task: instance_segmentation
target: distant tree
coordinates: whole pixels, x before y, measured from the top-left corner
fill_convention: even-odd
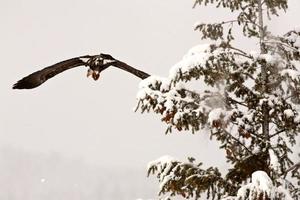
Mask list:
[[[192,48],[182,60],[171,69],[169,77],[165,78],[151,76],[141,82],[138,94],[138,108],[143,112],[154,112],[161,115],[163,120],[168,126],[166,133],[170,133],[174,129],[180,131],[187,130],[193,133],[202,130],[209,132],[212,139],[217,140],[225,153],[226,159],[232,165],[225,174],[221,174],[217,167],[202,168],[202,163],[196,163],[195,158],[189,158],[187,162],[182,162],[170,157],[163,157],[150,163],[148,167],[148,174],[156,174],[160,183],[160,194],[162,198],[167,198],[177,195],[187,198],[200,198],[201,194],[206,193],[208,199],[237,199],[242,200],[293,199],[300,200],[300,165],[299,158],[293,154],[300,126],[300,29],[291,30],[280,36],[272,34],[265,24],[266,18],[270,21],[272,16],[277,16],[281,10],[286,11],[288,7],[287,0],[197,0],[194,6],[214,4],[218,8],[224,8],[234,12],[234,20],[212,23],[198,23],[194,29],[200,31],[202,38],[212,40],[210,44],[200,45]],[[236,46],[234,28],[242,31],[243,35],[259,45],[256,50],[249,52],[242,49],[243,45]],[[193,85],[203,89],[198,91],[192,90]]]

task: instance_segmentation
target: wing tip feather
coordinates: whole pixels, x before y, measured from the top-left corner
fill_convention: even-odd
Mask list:
[[[27,89],[29,88],[25,86],[28,84],[23,84],[22,81],[19,81],[13,85],[12,88],[13,89]]]
[[[37,87],[39,84],[38,85],[34,84],[33,84],[29,81],[25,79],[22,79],[18,81],[12,86],[12,89],[31,89]]]

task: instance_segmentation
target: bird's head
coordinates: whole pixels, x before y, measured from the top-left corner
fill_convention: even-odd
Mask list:
[[[111,65],[116,61],[111,55],[107,54],[102,54],[101,52],[101,54],[91,57],[87,62],[87,64],[89,67],[87,74],[87,77],[92,76],[92,77],[94,80],[98,80],[100,76],[100,72],[102,71]]]
[[[100,71],[98,70],[94,70],[90,68],[89,68],[87,72],[87,77],[90,77],[91,76],[95,81],[99,79],[100,75]]]

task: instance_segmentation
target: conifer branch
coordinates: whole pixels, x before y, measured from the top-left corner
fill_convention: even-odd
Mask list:
[[[224,21],[220,23],[221,25],[225,24],[230,23],[238,22],[238,20],[231,20],[227,21]]]
[[[255,26],[260,29],[260,28],[264,28],[262,26],[256,23],[249,18],[247,17],[246,21],[247,19],[247,23],[249,23]]]
[[[264,40],[264,43],[268,43],[273,44],[281,45],[285,47],[289,48],[294,51],[298,51],[298,49],[296,49],[296,48],[289,45],[280,41],[274,41],[276,40],[269,41],[271,40]]]
[[[245,103],[241,102],[238,101],[230,97],[227,97],[229,101],[233,102],[242,106],[247,107],[248,107]]]
[[[196,4],[200,4],[200,0],[195,0],[195,2],[192,8],[194,8],[198,5]]]
[[[241,73],[247,76],[253,80],[256,80],[252,75],[246,72],[243,72]]]
[[[246,57],[246,58],[253,59],[253,57],[249,56],[246,52],[242,50],[232,46],[233,45],[228,45],[228,48],[236,51],[235,54]],[[238,52],[240,52],[238,53],[237,53]]]
[[[286,131],[288,129],[283,129],[269,136],[269,138],[271,138],[275,136],[280,134],[281,133]]]
[[[298,170],[300,167],[300,160],[299,162],[295,164],[289,168],[282,174],[284,177],[291,171]]]
[[[249,56],[241,53],[236,52],[233,54],[241,56],[251,59],[253,58]]]
[[[246,151],[252,155],[253,155],[252,151],[251,151],[237,138],[236,138],[226,130],[223,128],[222,129],[222,130],[225,134],[229,136],[234,140],[240,144]]]
[[[229,45],[228,48],[230,48],[230,49],[238,51],[238,52],[242,53],[242,54],[247,56],[248,54],[242,50],[232,46],[233,45]],[[250,58],[251,58],[251,57],[250,56]]]

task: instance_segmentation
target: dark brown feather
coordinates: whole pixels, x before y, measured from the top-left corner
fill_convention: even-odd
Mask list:
[[[31,89],[37,87],[49,79],[62,72],[66,70],[80,66],[87,64],[80,59],[83,58],[89,58],[92,56],[82,56],[80,57],[72,58],[55,64],[38,71],[35,72],[23,78],[13,85],[13,89]]]
[[[126,71],[142,79],[145,79],[149,77],[150,75],[142,71],[132,67],[125,63],[121,61],[117,60],[115,60],[117,61],[111,64],[116,67]]]

